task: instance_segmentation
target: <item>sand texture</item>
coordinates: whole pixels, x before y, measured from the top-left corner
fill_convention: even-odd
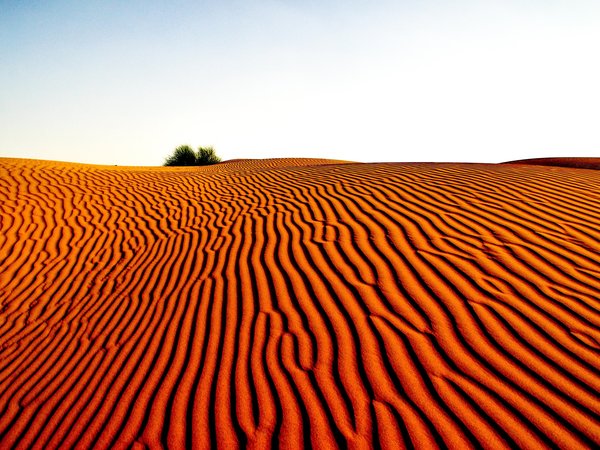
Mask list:
[[[600,436],[600,171],[527,165],[429,164],[363,164],[301,159],[237,161],[201,168],[123,168],[0,158],[0,448],[265,448],[511,448],[599,448]]]

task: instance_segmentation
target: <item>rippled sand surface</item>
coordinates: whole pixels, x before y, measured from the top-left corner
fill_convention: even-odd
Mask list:
[[[0,158],[0,448],[136,447],[162,448],[371,448],[591,448],[600,446],[600,171],[531,165],[356,163],[301,159],[235,161],[201,168],[126,168]]]

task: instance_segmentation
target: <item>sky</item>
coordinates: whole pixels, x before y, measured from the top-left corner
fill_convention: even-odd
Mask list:
[[[317,157],[367,162],[380,161],[498,162],[535,157],[600,155],[600,3],[596,0],[388,0],[134,1],[0,0],[0,156],[57,160],[112,165],[160,165],[177,145],[213,146],[222,159],[290,157]]]

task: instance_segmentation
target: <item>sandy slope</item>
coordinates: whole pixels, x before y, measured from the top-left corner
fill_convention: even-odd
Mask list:
[[[600,172],[521,165],[414,164],[351,164],[314,160],[238,161],[205,168],[118,168],[0,158],[0,447],[64,448],[73,446],[120,447],[140,444],[155,448],[255,446],[386,448],[552,447],[585,448],[600,445]]]

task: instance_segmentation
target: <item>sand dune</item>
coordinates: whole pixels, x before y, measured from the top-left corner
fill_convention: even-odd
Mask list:
[[[591,448],[600,446],[600,174],[595,171],[524,165],[432,164],[354,164],[320,160],[245,160],[198,168],[122,168],[0,158],[0,447],[195,448],[335,447],[368,448]]]
[[[538,165],[560,167],[574,168],[598,170],[600,169],[600,158],[568,157],[557,157],[555,158],[538,158],[521,160],[511,161],[505,164],[517,164]]]

